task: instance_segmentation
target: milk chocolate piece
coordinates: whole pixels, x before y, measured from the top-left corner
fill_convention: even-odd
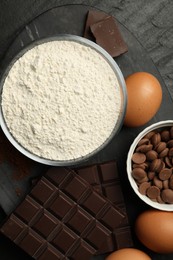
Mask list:
[[[140,184],[139,187],[139,192],[144,195],[146,195],[147,190],[151,185],[151,183],[149,182],[144,182]]]
[[[150,142],[148,138],[142,138],[137,145],[138,146],[144,145],[145,144],[149,144]]]
[[[146,192],[148,197],[152,199],[156,199],[160,194],[160,189],[156,186],[152,185],[154,186],[150,186],[147,190],[147,192]]]
[[[159,176],[160,180],[164,180],[162,181],[167,180],[171,177],[172,173],[172,170],[168,168],[166,168],[162,169],[159,173]]]
[[[153,180],[153,179],[155,176],[155,172],[153,171],[154,172],[150,171],[149,171],[147,175],[148,175],[149,180]]]
[[[161,152],[160,151],[159,158],[165,158],[168,154],[169,150],[170,149],[166,148]]]
[[[152,137],[156,132],[154,131],[150,131],[152,132],[147,133],[143,138],[151,139]]]
[[[95,38],[92,33],[90,27],[91,25],[101,21],[108,17],[109,17],[109,15],[103,12],[92,10],[90,10],[87,15],[87,19],[86,22],[83,36],[88,39],[91,40],[95,41]]]
[[[67,258],[74,259],[89,259],[92,255],[106,253],[124,247],[129,246],[129,236],[127,239],[127,229],[123,222],[125,215],[122,211],[116,207],[108,200],[93,189],[92,186],[79,176],[73,171],[64,168],[52,167],[38,182],[29,194],[10,216],[1,228],[1,232],[3,233],[34,258],[39,259],[52,259],[50,258],[61,259]]]
[[[147,160],[150,161],[154,160],[158,158],[158,153],[156,151],[152,150],[151,150],[147,152],[146,155]]]
[[[153,184],[159,188],[160,189],[164,188],[163,187],[163,183],[156,175],[153,180]]]
[[[134,168],[132,171],[132,176],[137,180],[139,180],[145,178],[147,175],[145,171],[141,168]]]
[[[167,142],[167,147],[172,148],[173,146],[173,140],[172,139]]]
[[[155,150],[157,153],[161,153],[166,147],[166,143],[165,142],[161,142],[155,146]]]
[[[138,185],[139,184],[140,186],[141,183],[146,182],[149,180],[147,176],[145,176],[145,177],[136,181]]]
[[[161,135],[161,140],[165,142],[168,142],[170,139],[170,132],[167,130],[163,130],[165,131],[162,131],[160,135]]]
[[[173,190],[171,189],[164,189],[161,193],[161,198],[165,203],[172,204],[173,202]]]
[[[142,153],[140,153],[136,152],[138,153],[134,153],[132,157],[132,161],[137,164],[140,164],[145,162],[146,160],[146,155]]]
[[[161,140],[161,137],[160,133],[154,133],[156,134],[152,135],[151,139],[151,143],[152,143],[154,147],[158,144],[159,144]]]
[[[170,169],[172,166],[172,165],[171,161],[167,155],[164,159],[166,166],[167,168],[167,165]]]
[[[128,51],[128,49],[127,45],[124,41],[122,36],[116,23],[114,18],[111,16],[103,20],[94,24],[90,25],[91,32],[92,32],[96,40],[97,45],[98,44],[108,52],[112,57],[116,57]]]
[[[144,144],[136,148],[136,152],[146,153],[151,150],[152,150],[153,146],[154,145],[150,144],[147,145]]]
[[[144,170],[148,169],[148,164],[149,163],[145,162],[140,164],[135,164],[135,163],[131,166],[134,168],[142,168]]]
[[[161,159],[155,159],[155,161],[154,159],[150,165],[150,171],[153,171],[158,172],[161,166],[161,161],[162,163]]]

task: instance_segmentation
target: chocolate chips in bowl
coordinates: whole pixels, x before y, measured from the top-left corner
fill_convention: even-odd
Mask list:
[[[127,162],[127,172],[129,181],[132,187],[135,192],[144,202],[153,207],[162,210],[169,211],[173,211],[173,120],[166,120],[151,125],[143,130],[135,139],[132,144],[128,153]]]

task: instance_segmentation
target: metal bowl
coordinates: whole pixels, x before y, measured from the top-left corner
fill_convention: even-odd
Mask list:
[[[126,87],[123,75],[119,67],[112,57],[102,48],[93,42],[82,37],[73,35],[58,35],[60,36],[51,37],[42,39],[35,41],[28,46],[21,50],[14,58],[4,72],[0,82],[1,99],[0,100],[1,104],[0,109],[0,124],[2,129],[6,136],[13,146],[17,149],[23,154],[33,160],[43,164],[55,166],[66,166],[75,165],[83,162],[89,159],[89,158],[97,153],[107,145],[112,139],[114,135],[118,133],[122,126],[125,114],[127,101]],[[3,115],[2,108],[2,92],[5,79],[16,60],[20,58],[23,54],[37,45],[47,42],[54,41],[60,41],[62,40],[71,41],[79,43],[92,48],[100,54],[106,60],[113,70],[118,80],[120,86],[121,96],[121,105],[120,114],[113,130],[111,134],[104,143],[92,152],[82,157],[70,160],[52,160],[40,157],[32,153],[23,147],[13,136],[10,132],[7,126]]]
[[[144,129],[134,140],[129,150],[127,158],[127,173],[130,184],[132,188],[138,197],[147,204],[152,207],[160,210],[167,211],[173,211],[173,204],[163,204],[153,201],[145,195],[142,195],[139,191],[136,182],[132,176],[132,156],[135,150],[137,145],[142,138],[148,133],[154,130],[162,130],[166,128],[171,127],[173,126],[173,120],[164,120],[166,121],[161,121],[151,125]]]

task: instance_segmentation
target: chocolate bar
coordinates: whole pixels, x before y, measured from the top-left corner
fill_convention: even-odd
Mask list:
[[[108,52],[112,57],[116,57],[128,51],[128,49],[126,43],[125,43],[119,30],[114,18],[110,16],[103,20],[90,26],[91,31],[95,37],[96,41],[97,45],[98,44]]]
[[[103,196],[99,194],[83,179],[73,171],[64,168],[52,167],[38,182],[34,187],[30,193],[9,217],[1,228],[1,232],[8,237],[35,259],[65,259],[88,259],[93,255],[109,252],[130,245],[125,245],[124,240],[127,241],[125,236],[126,232],[123,221],[125,217],[124,213]]]

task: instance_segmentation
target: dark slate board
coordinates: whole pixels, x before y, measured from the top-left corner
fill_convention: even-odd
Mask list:
[[[160,75],[151,59],[147,54],[147,52],[130,32],[122,24],[118,23],[119,27],[128,46],[128,52],[125,54],[115,59],[123,73],[124,77],[136,71],[144,71],[149,72],[156,76],[162,85],[163,95],[163,100],[160,109],[154,118],[143,127],[135,128],[131,128],[123,127],[119,133],[105,149],[84,164],[90,164],[96,162],[101,162],[116,159],[118,162],[118,166],[128,213],[130,224],[133,226],[135,219],[139,213],[148,208],[149,207],[139,200],[132,190],[128,182],[126,174],[126,158],[130,146],[137,134],[147,126],[160,120],[173,119],[172,108],[173,110],[173,102],[163,81]],[[16,38],[8,50],[3,60],[0,65],[0,75],[15,55],[23,48],[35,40],[59,34],[72,34],[82,36],[86,17],[88,11],[91,7],[79,5],[66,5],[48,11],[39,16],[16,35]],[[11,212],[22,199],[25,194],[30,190],[30,181],[33,177],[41,175],[47,167],[37,163],[30,162],[31,164],[31,170],[29,175],[25,176],[19,180],[12,178],[12,174],[14,166],[13,164],[7,163],[0,164],[0,204],[7,215]],[[24,254],[22,251],[2,236],[0,236],[0,254],[2,253],[1,259],[32,259]],[[153,259],[172,259],[169,255],[165,258],[160,258],[159,254],[153,254],[137,242],[134,235],[135,245],[153,256]],[[16,189],[21,189],[21,194],[16,193]],[[104,257],[99,257],[96,259],[104,259]],[[3,219],[5,215],[1,215],[1,219]]]

